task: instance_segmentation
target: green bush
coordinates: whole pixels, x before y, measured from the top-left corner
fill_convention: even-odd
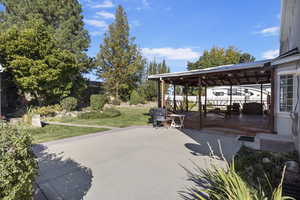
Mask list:
[[[35,178],[37,174],[37,163],[33,152],[31,148],[31,138],[28,132],[7,125],[0,127],[0,199],[5,200],[31,200],[33,193],[33,185]]]
[[[35,108],[31,111],[35,114],[40,114],[42,116],[53,116],[56,115],[54,114],[63,110],[63,107],[61,105],[57,104],[56,105],[44,106]]]
[[[235,165],[237,170],[242,178],[246,180],[250,185],[254,186],[259,184],[269,196],[273,193],[269,186],[271,184],[274,188],[278,184],[281,174],[286,162],[292,160],[297,160],[298,157],[296,153],[293,152],[289,153],[278,153],[258,150],[254,150],[250,148],[243,146],[235,156]],[[267,179],[257,178],[262,176],[262,172]],[[263,162],[264,159],[268,160],[268,162]]]
[[[129,101],[130,105],[144,104],[145,103],[145,99],[143,95],[138,93],[136,90],[133,90],[130,96],[130,103]]]
[[[282,194],[282,187],[285,170],[285,167],[284,169],[278,184],[273,187],[270,184],[269,187],[271,192],[270,194],[261,187],[260,183],[254,186],[250,185],[247,181],[240,176],[239,171],[236,170],[234,160],[230,166],[228,162],[225,167],[218,167],[212,164],[209,168],[205,169],[198,166],[195,167],[196,171],[192,172],[186,169],[189,175],[188,180],[192,181],[194,185],[186,190],[179,192],[183,199],[204,200],[209,199],[207,198],[203,198],[208,196],[212,200],[274,200],[293,199]],[[256,178],[267,179],[262,175]]]
[[[120,111],[113,108],[108,108],[106,109],[102,112],[96,111],[84,113],[82,113],[77,117],[80,119],[96,119],[109,118],[113,118],[121,115],[121,112]]]
[[[104,95],[91,95],[90,100],[90,105],[92,109],[96,111],[103,110],[103,108],[108,101],[108,98]]]
[[[68,97],[64,99],[63,99],[60,104],[61,104],[62,108],[67,111],[69,111],[67,112],[71,111],[75,110],[78,104],[78,100],[76,98],[72,97]]]

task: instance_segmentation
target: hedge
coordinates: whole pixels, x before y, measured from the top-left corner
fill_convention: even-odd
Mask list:
[[[90,105],[93,110],[98,110],[98,111],[103,109],[104,105],[108,102],[108,98],[104,95],[91,95],[90,100]]]
[[[27,131],[23,130],[7,125],[3,125],[0,128],[0,194],[0,199],[5,200],[31,200],[33,195],[33,185],[37,171],[38,166],[36,161],[35,156],[31,148],[32,142],[31,138]]]

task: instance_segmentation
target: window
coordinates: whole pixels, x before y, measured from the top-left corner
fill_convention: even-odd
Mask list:
[[[216,96],[224,96],[224,92],[214,92],[212,93]]]
[[[283,112],[291,112],[293,108],[293,75],[281,75],[280,78],[280,111]]]
[[[234,88],[232,88],[232,96],[243,96],[240,89]],[[228,89],[228,93],[226,94],[231,95],[230,89]]]

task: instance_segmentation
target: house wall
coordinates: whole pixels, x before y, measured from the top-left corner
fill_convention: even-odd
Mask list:
[[[285,74],[293,74],[297,68],[297,63],[293,62],[295,63],[284,64],[276,66],[275,71],[275,123],[275,130],[279,136],[280,135],[285,136],[294,140],[300,138],[295,138],[292,133],[292,119],[289,112],[280,112],[279,106],[280,84],[279,79],[280,75]],[[293,101],[294,107],[296,106],[297,98],[297,87],[297,77],[298,76],[294,75],[294,91],[293,96],[294,100]],[[297,147],[300,145],[296,145]]]

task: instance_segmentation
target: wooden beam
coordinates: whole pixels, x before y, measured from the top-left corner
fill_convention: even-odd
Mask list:
[[[230,108],[229,113],[231,116],[232,104],[232,85],[230,85]]]
[[[274,118],[275,110],[275,71],[273,68],[271,71],[271,97],[270,114],[270,122],[271,130],[274,134],[275,132],[275,116]]]
[[[207,115],[207,86],[205,86],[205,99],[204,112],[205,118]]]
[[[203,128],[202,115],[202,97],[201,99],[202,95],[202,85],[201,78],[199,78],[198,93],[198,103],[199,119],[199,128],[201,129]]]
[[[260,98],[261,102],[261,107],[262,113],[260,114],[263,114],[263,84],[261,84],[261,100]]]
[[[173,111],[176,111],[176,86],[177,85],[173,84]]]
[[[165,81],[163,80],[161,80],[161,104],[162,108],[165,108]]]
[[[161,106],[161,87],[160,80],[157,80],[157,100],[158,108],[161,108],[162,104]]]
[[[188,106],[188,102],[189,104],[188,99],[188,86],[186,83],[185,89],[186,103],[185,101],[186,105],[185,104],[186,108],[186,112],[188,112],[189,111]]]

